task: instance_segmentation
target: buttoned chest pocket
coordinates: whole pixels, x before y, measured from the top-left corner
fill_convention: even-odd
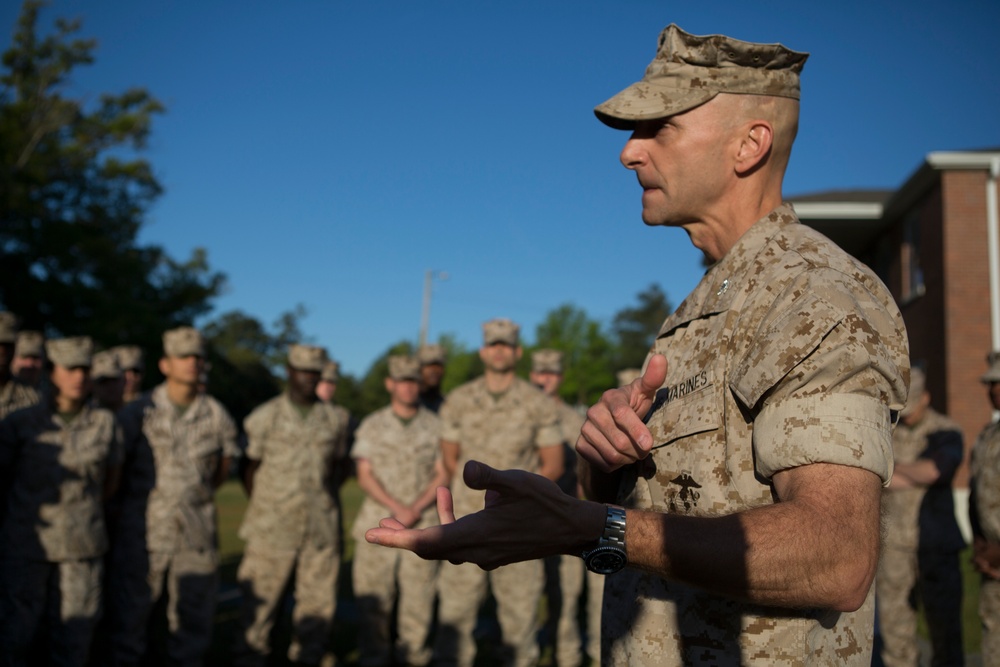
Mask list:
[[[191,434],[188,444],[188,452],[202,479],[207,482],[213,479],[221,463],[222,451],[218,438],[215,433],[207,429],[197,429]]]

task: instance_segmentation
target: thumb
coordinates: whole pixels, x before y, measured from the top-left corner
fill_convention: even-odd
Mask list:
[[[486,464],[473,460],[469,460],[465,465],[463,471],[463,479],[466,485],[471,489],[482,490],[487,488],[495,470]]]
[[[665,357],[661,354],[656,354],[651,357],[643,374],[639,379],[640,387],[640,391],[645,395],[651,398],[661,386],[666,379],[667,369],[667,362]]]

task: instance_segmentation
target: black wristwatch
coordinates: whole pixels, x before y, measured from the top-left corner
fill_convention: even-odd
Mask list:
[[[625,541],[626,515],[625,509],[619,506],[608,504],[607,508],[606,523],[603,533],[596,547],[586,551],[582,554],[586,567],[593,572],[606,575],[617,572],[624,568],[627,563],[627,558]]]

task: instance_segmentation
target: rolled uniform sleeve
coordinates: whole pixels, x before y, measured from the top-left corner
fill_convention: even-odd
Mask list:
[[[906,402],[907,367],[900,367],[899,351],[888,348],[881,333],[896,331],[889,313],[864,298],[864,290],[828,291],[826,296],[810,287],[815,276],[807,276],[784,292],[785,305],[774,310],[784,314],[777,320],[764,324],[755,342],[739,365],[729,386],[742,403],[755,412],[753,442],[757,472],[767,480],[782,470],[814,463],[830,463],[868,469],[888,484],[893,462],[891,435],[893,412]]]

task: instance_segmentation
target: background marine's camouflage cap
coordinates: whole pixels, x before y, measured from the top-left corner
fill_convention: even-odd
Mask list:
[[[399,381],[410,380],[419,382],[421,378],[420,373],[420,363],[417,359],[403,355],[393,355],[388,358],[388,363],[389,377],[394,380]]]
[[[110,349],[115,353],[120,367],[122,371],[132,370],[142,372],[144,371],[144,354],[141,347],[134,345],[121,345]]]
[[[563,367],[562,363],[563,355],[561,351],[550,349],[541,349],[532,352],[532,372],[539,373],[550,373],[563,374]]]
[[[15,343],[19,326],[19,318],[11,312],[5,311],[0,311],[0,343],[4,343],[11,344]]]
[[[100,352],[93,355],[91,370],[91,378],[95,380],[108,379],[117,379],[122,377],[122,370],[119,364],[118,357],[113,349]]]
[[[705,103],[720,93],[767,95],[800,99],[799,75],[809,54],[790,50],[780,44],[760,44],[736,40],[723,35],[696,36],[689,34],[672,23],[660,33],[657,53],[642,79],[595,108],[598,119],[612,128],[631,130],[637,121],[662,118],[686,111]]]
[[[421,366],[433,364],[437,364],[444,365],[446,357],[444,347],[438,344],[428,344],[420,347],[417,354],[417,358]]]
[[[514,346],[518,346],[519,326],[511,320],[503,318],[498,318],[489,321],[483,324],[484,340],[484,345],[490,345],[498,342]]]
[[[198,356],[204,358],[206,354],[206,347],[204,338],[198,330],[192,327],[179,327],[168,331],[163,334],[163,342],[164,354],[169,357],[175,357]]]
[[[14,355],[17,357],[44,357],[44,336],[40,331],[22,330],[17,335],[15,344]]]
[[[333,360],[328,360],[324,365],[321,374],[321,381],[336,383],[339,382],[339,363]]]
[[[981,377],[981,381],[986,384],[997,382],[1000,382],[1000,351],[989,352],[987,356],[987,361],[989,364],[989,368],[985,374]]]
[[[93,353],[93,343],[91,338],[86,336],[47,340],[45,346],[48,358],[52,363],[65,368],[90,367],[92,363]]]
[[[292,344],[289,348],[287,364],[291,367],[297,370],[304,371],[322,372],[329,359],[326,351],[323,347],[299,344]]]

